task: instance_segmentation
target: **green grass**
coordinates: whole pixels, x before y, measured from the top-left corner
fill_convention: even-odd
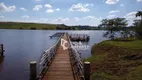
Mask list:
[[[90,61],[91,63],[91,74],[92,80],[142,80],[142,40],[126,41],[114,41],[106,40],[108,41],[104,41],[98,44],[93,46],[92,48],[92,52],[93,56],[87,59],[84,60],[86,61]]]
[[[108,54],[101,54],[99,55],[93,56],[89,58],[85,59],[85,61],[90,61],[88,62],[97,61],[103,61],[104,59],[107,55]]]
[[[137,67],[136,68],[133,72],[130,73],[127,79],[130,80],[142,80],[142,65],[141,65]]]
[[[27,29],[36,28],[37,30],[48,29],[55,30],[57,26],[56,24],[46,24],[32,23],[27,23],[13,22],[0,22],[0,29]]]
[[[117,76],[113,76],[102,72],[103,73],[93,73],[91,77],[92,80],[120,80]]]
[[[104,41],[103,44],[109,44],[114,45],[120,47],[131,49],[141,49],[142,51],[142,40],[135,40],[133,41],[126,41],[128,42],[124,41],[125,42],[121,41]]]

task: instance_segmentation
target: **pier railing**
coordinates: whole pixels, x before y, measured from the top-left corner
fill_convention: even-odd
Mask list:
[[[68,35],[69,44],[68,42],[69,46],[69,51],[71,63],[73,73],[74,77],[75,80],[90,80],[90,62],[84,62],[83,64],[83,59],[82,59],[80,54],[73,46],[69,36]]]
[[[51,64],[54,57],[56,53],[56,51],[59,46],[61,41],[60,41],[62,36],[61,34],[61,36],[56,42],[53,46],[48,49],[43,53],[41,54],[40,58],[37,62],[35,61],[30,62],[30,80],[41,80],[47,71],[50,65]]]

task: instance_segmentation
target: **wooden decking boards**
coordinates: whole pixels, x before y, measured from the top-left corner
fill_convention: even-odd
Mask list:
[[[68,49],[67,50],[63,50],[63,46],[62,48],[61,44],[57,50],[56,55],[50,67],[49,68],[49,69],[45,75],[43,79],[44,80],[74,80],[71,66],[70,61],[70,59]],[[66,34],[62,37],[62,38],[68,41]]]

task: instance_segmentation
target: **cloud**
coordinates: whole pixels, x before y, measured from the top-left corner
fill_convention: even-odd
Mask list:
[[[125,6],[123,5],[125,4],[120,4],[121,7]]]
[[[107,0],[106,3],[107,4],[115,4],[120,0]]]
[[[19,8],[22,10],[26,12],[27,10],[24,8]]]
[[[50,9],[53,7],[49,4],[45,4],[45,7],[50,8],[45,11],[48,13],[52,13],[56,11],[60,11],[60,9],[58,8],[54,9]]]
[[[41,18],[38,20],[34,20],[34,22],[39,23],[47,23],[49,20],[45,18]]]
[[[54,10],[56,11],[60,11],[60,9],[58,8],[56,9]]]
[[[109,12],[110,14],[120,12],[119,10],[113,10]]]
[[[53,13],[55,11],[53,9],[49,9],[45,12],[49,13]]]
[[[91,22],[97,21],[101,21],[102,19],[102,17],[89,16],[87,16],[82,19],[86,19],[90,21]]]
[[[21,19],[27,19],[31,18],[27,15],[25,15],[21,17],[23,18]]]
[[[41,10],[42,6],[43,5],[36,5],[33,9],[33,10],[38,11],[39,11],[40,8]]]
[[[84,19],[88,19],[95,20],[101,20],[103,18],[100,17],[98,18],[94,16],[88,16],[84,17]]]
[[[142,0],[137,0],[137,2],[142,2]]]
[[[94,4],[84,4],[85,8],[86,7],[92,6],[93,8]]]
[[[16,8],[16,6],[14,5],[10,6],[6,6],[4,3],[0,3],[0,12],[13,12]]]
[[[137,12],[129,12],[131,13],[128,13],[123,17],[127,19],[132,19],[136,18],[135,15]]]
[[[53,22],[66,22],[70,20],[69,18],[61,18],[61,17],[57,19]]]
[[[85,4],[79,3],[75,5],[72,5],[70,9],[68,10],[71,11],[76,11],[85,12],[89,12],[90,11],[88,7],[91,6],[95,6],[92,4]]]
[[[36,20],[38,22],[47,23],[48,21],[48,19],[44,18],[40,18],[42,19]]]
[[[77,21],[81,20],[77,17],[75,17],[73,18]]]
[[[93,16],[88,16],[84,17],[84,19],[95,19],[95,17]]]
[[[65,22],[70,20],[68,19],[70,18],[66,18],[62,20]]]
[[[48,19],[44,18],[39,19],[42,21],[48,21]]]
[[[35,0],[38,1],[42,1],[40,0]]]
[[[50,8],[51,8],[53,7],[49,4],[45,4],[45,7]]]
[[[110,15],[106,17],[110,19],[112,18],[115,18],[117,16],[115,15]]]
[[[138,12],[129,12],[131,13],[127,13],[124,17],[125,18],[128,20],[131,20],[140,19],[140,17],[136,17],[136,15],[134,15]]]
[[[47,9],[46,12],[48,13],[52,13],[56,11],[60,11],[60,9],[58,8],[56,9]]]
[[[0,16],[0,19],[4,18],[4,16]]]
[[[126,18],[126,20],[128,20],[129,25],[132,25],[133,24],[133,20],[140,19],[140,17],[136,17],[135,14],[138,12],[133,11],[135,12],[130,12],[125,15],[124,18]]]

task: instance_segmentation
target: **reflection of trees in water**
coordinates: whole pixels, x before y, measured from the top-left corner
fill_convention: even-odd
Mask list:
[[[0,73],[2,71],[3,67],[4,57],[0,56]]]

